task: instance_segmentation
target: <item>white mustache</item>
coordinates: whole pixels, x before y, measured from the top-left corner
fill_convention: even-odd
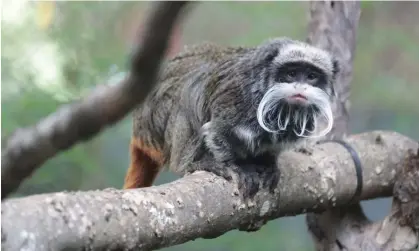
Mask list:
[[[275,85],[266,92],[261,101],[258,107],[257,114],[258,124],[265,130],[272,133],[277,133],[281,131],[285,131],[290,122],[294,122],[295,128],[292,129],[297,136],[310,138],[321,137],[330,132],[333,126],[334,119],[333,117],[331,104],[329,100],[329,95],[319,88],[306,84],[279,83]],[[297,94],[303,94],[307,99],[308,105],[304,107],[303,106],[296,110],[291,109],[291,105],[285,105],[281,106],[277,114],[278,118],[277,124],[278,126],[278,130],[274,130],[268,127],[267,118],[269,114],[277,109],[280,101]],[[316,134],[319,119],[324,119],[327,126]],[[307,124],[311,118],[314,124],[313,130],[307,130]],[[310,105],[316,106],[317,111],[312,107]]]

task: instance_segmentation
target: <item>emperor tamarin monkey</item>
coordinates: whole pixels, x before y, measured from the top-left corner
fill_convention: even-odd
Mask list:
[[[239,187],[246,195],[253,193],[259,188],[259,181],[254,184],[256,174],[267,177],[270,182],[264,182],[272,188],[279,181],[275,162],[276,156],[288,146],[292,146],[301,139],[325,135],[331,130],[333,123],[331,100],[334,94],[333,86],[339,67],[337,61],[327,52],[303,42],[283,37],[266,41],[255,47],[222,47],[207,43],[187,48],[177,56],[168,61],[164,67],[157,86],[142,104],[133,113],[133,132],[130,147],[131,161],[125,180],[124,188],[134,188],[151,186],[162,166],[167,165],[171,170],[185,174],[200,169],[209,171],[228,179],[232,178],[232,173],[239,173]],[[201,158],[205,154],[214,160],[214,164],[197,167],[191,164]],[[251,169],[257,171],[249,176],[240,172]],[[319,128],[319,122],[322,118],[326,123],[324,128]]]

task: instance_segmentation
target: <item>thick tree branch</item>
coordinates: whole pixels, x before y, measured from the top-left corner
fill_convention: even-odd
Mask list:
[[[170,33],[180,13],[186,2],[182,1],[175,2],[159,2],[155,3],[146,24],[146,29],[141,38],[143,40],[132,56],[130,75],[122,82],[113,86],[100,86],[87,97],[79,102],[61,107],[58,111],[45,118],[33,127],[16,130],[7,142],[6,147],[2,150],[1,185],[2,190],[1,197],[3,199],[17,188],[24,179],[30,175],[37,168],[50,158],[75,144],[89,139],[97,134],[106,127],[111,125],[120,120],[145,98],[154,85],[160,64],[168,44]]]
[[[356,187],[355,170],[349,155],[344,148],[333,143],[326,143],[305,151],[290,151],[282,154],[279,159],[279,165],[282,171],[278,189],[280,196],[261,190],[251,202],[243,202],[236,191],[237,184],[206,172],[198,172],[168,184],[143,189],[123,190],[114,190],[38,195],[17,199],[7,199],[2,204],[2,250],[61,250],[90,248],[98,250],[150,250],[182,243],[201,237],[209,238],[218,236],[230,230],[251,224],[261,226],[268,220],[287,215],[293,215],[315,210],[323,210],[334,205],[343,205],[350,200]],[[347,141],[357,150],[364,165],[364,186],[361,199],[367,199],[391,195],[396,173],[400,170],[400,165],[410,149],[416,150],[419,144],[397,133],[376,131],[352,136]]]

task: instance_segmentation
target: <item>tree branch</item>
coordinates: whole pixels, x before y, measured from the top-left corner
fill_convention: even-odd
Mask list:
[[[159,2],[155,3],[146,24],[146,29],[142,36],[142,42],[132,56],[130,74],[125,80],[115,86],[100,86],[87,97],[79,102],[61,107],[58,111],[45,118],[33,127],[16,130],[11,136],[2,152],[1,186],[2,190],[1,197],[2,199],[18,188],[21,182],[46,161],[61,151],[65,150],[78,143],[89,139],[97,134],[106,127],[111,125],[120,120],[145,98],[156,82],[156,77],[159,71],[159,66],[167,46],[171,30],[181,11],[187,2],[182,1],[174,2]]]
[[[214,238],[230,230],[249,224],[261,226],[269,220],[288,215],[293,215],[315,210],[323,210],[334,205],[343,205],[351,199],[356,186],[355,170],[346,149],[333,143],[326,143],[309,150],[291,151],[283,153],[279,159],[279,165],[282,171],[278,189],[280,193],[271,194],[264,190],[260,191],[252,201],[244,203],[236,192],[237,182],[229,182],[208,172],[198,172],[168,184],[143,189],[121,190],[110,189],[102,191],[79,192],[38,195],[17,199],[9,199],[2,202],[2,250],[66,250],[70,249],[121,250],[151,250],[182,243],[201,237]],[[396,173],[400,170],[400,164],[410,149],[418,149],[418,143],[397,133],[378,131],[350,136],[347,140],[358,152],[364,165],[364,186],[361,199],[368,199],[391,195]]]

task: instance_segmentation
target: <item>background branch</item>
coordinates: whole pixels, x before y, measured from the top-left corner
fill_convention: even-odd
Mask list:
[[[342,205],[352,198],[356,186],[355,179],[347,179],[356,175],[350,156],[345,149],[332,143],[326,143],[309,150],[289,151],[281,155],[279,161],[282,171],[278,189],[280,196],[263,190],[258,193],[254,200],[244,203],[236,192],[237,182],[229,182],[208,172],[198,172],[171,183],[143,189],[121,190],[110,189],[102,191],[46,194],[2,201],[2,250],[16,250],[20,249],[33,250],[103,249],[110,250],[150,250],[178,244],[201,237],[214,238],[228,231],[246,225],[261,226],[269,220],[288,215],[293,215],[315,210],[323,210],[333,205]],[[397,133],[376,131],[352,136],[347,140],[361,155],[361,160],[365,164],[364,185],[361,200],[390,195],[396,174],[409,149],[418,149],[418,143]],[[376,168],[381,166],[380,173]]]
[[[1,195],[2,199],[17,189],[21,182],[46,161],[61,151],[68,149],[75,144],[89,139],[97,134],[106,127],[111,125],[120,120],[145,98],[154,85],[159,71],[159,66],[167,47],[170,34],[180,12],[187,2],[183,1],[154,3],[146,23],[146,31],[141,35],[142,41],[132,56],[130,74],[127,78],[120,83],[112,86],[101,85],[88,96],[79,102],[61,107],[58,111],[48,116],[32,127],[16,130],[11,136],[2,151],[1,184],[2,191]]]
[[[317,250],[321,251],[338,250],[413,250],[417,248],[418,242],[418,227],[419,211],[418,207],[419,191],[419,164],[417,160],[418,156],[411,154],[402,163],[403,167],[399,172],[394,192],[395,196],[390,214],[381,221],[372,222],[367,219],[359,203],[337,207],[333,207],[319,214],[313,213],[308,213],[306,218],[309,231],[312,235]],[[336,90],[338,97],[334,104],[335,126],[327,138],[344,138],[348,133],[350,84],[351,86],[353,62],[356,44],[356,35],[360,14],[359,2],[311,1],[310,9],[309,36],[307,40],[317,46],[331,51],[340,61],[342,71],[337,79]],[[377,174],[381,169],[380,164],[377,168]]]

